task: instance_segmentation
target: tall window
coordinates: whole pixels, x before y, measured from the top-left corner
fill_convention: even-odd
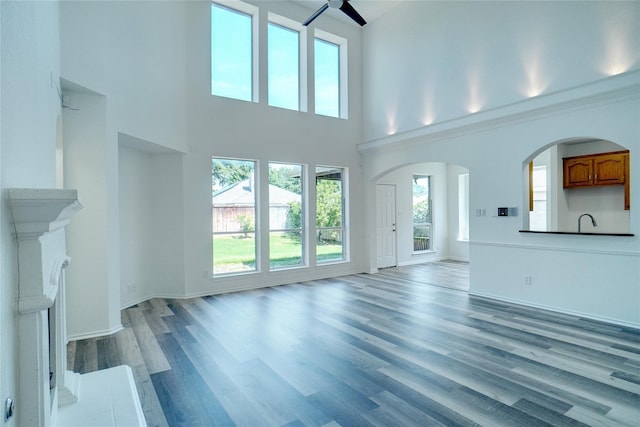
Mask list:
[[[533,208],[530,212],[529,223],[529,229],[539,231],[547,231],[547,172],[546,165],[534,165],[533,169],[532,178],[533,202]]]
[[[418,252],[427,251],[432,249],[432,210],[431,177],[426,175],[413,175],[413,251]]]
[[[340,46],[325,40],[315,37],[314,44],[315,88],[315,113],[335,117],[340,117]]]
[[[268,99],[269,105],[294,110],[298,110],[300,106],[299,87],[300,89],[299,79],[300,73],[299,34],[297,31],[272,23],[268,23]]]
[[[269,228],[270,268],[274,269],[305,265],[304,248],[305,244],[304,226],[305,222],[303,192],[303,165],[269,163]]]
[[[317,238],[316,250],[318,263],[345,260],[345,234],[344,223],[345,215],[344,192],[344,169],[318,166],[316,170],[316,216]]]
[[[458,240],[467,241],[469,240],[469,174],[460,174],[458,177]]]
[[[251,271],[256,271],[256,206],[255,173],[256,165],[254,161],[217,158],[212,158],[212,219],[213,241],[213,275]]]
[[[252,15],[232,9],[213,3],[211,7],[211,80],[212,94],[232,98],[248,101],[252,100],[253,88],[252,84],[253,76],[253,48]]]

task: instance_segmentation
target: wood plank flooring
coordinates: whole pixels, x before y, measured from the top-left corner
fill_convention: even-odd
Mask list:
[[[428,284],[434,276],[456,277],[463,287],[465,264],[441,263],[428,266],[386,269],[375,275],[362,274],[294,284],[253,291],[183,300],[154,299],[122,311],[124,330],[112,336],[73,342],[69,346],[69,364],[71,369],[82,373],[128,363],[133,369],[145,415],[150,426],[481,426],[640,426],[640,331],[575,317],[470,297],[467,293]]]

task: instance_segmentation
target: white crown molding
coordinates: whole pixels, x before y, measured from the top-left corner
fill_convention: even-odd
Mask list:
[[[640,70],[635,70],[593,82],[501,106],[411,130],[367,141],[358,145],[358,150],[362,152],[382,147],[394,146],[428,137],[429,141],[448,138],[489,129],[547,117],[561,113],[576,111],[601,105],[605,105],[640,98]]]

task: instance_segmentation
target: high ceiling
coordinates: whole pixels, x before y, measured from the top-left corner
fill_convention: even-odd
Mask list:
[[[355,8],[364,19],[369,23],[374,21],[396,5],[400,0],[350,0],[351,5]],[[290,0],[293,2],[302,5],[310,10],[310,15],[328,1],[325,0]],[[327,16],[351,23],[357,26],[352,20],[339,10],[330,9],[324,12]]]

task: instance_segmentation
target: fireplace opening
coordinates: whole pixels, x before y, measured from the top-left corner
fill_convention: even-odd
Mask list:
[[[48,314],[47,318],[48,328],[48,343],[49,377],[49,388],[52,393],[56,386],[55,363],[55,350],[56,346],[55,335],[55,310],[53,306],[47,309]],[[52,396],[51,396],[53,401],[53,394]]]

